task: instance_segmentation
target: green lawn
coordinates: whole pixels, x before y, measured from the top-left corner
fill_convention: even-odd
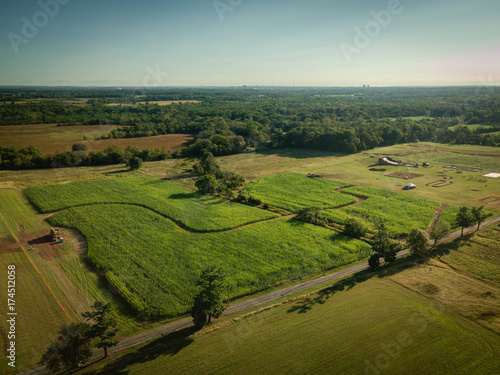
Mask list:
[[[89,246],[88,257],[130,304],[138,311],[149,316],[173,316],[187,312],[195,289],[195,282],[202,269],[212,264],[224,268],[229,278],[229,295],[235,297],[258,291],[293,278],[302,277],[324,268],[333,268],[366,257],[369,253],[369,246],[365,243],[323,228],[286,218],[268,222],[257,223],[237,230],[217,233],[190,233],[178,227],[170,220],[142,207],[121,204],[113,205],[108,204],[76,207],[60,212],[49,219],[55,225],[76,228],[85,235]]]
[[[199,374],[384,374],[496,374],[500,371],[498,335],[389,280],[374,278],[349,288],[332,288],[298,301],[252,315],[214,330],[209,329],[196,333],[187,328],[128,351],[110,362],[101,361],[76,373],[108,374],[115,373],[140,374],[180,373]]]
[[[104,180],[82,181],[65,184],[45,185],[27,188],[25,192],[32,202],[43,212],[49,212],[82,205],[101,203],[119,203],[134,204],[146,207],[172,219],[179,221],[191,229],[197,231],[213,231],[230,229],[241,225],[271,218],[277,216],[276,214],[248,206],[209,196],[204,196],[199,193],[166,181],[149,177],[135,178],[111,179]]]
[[[329,208],[343,206],[357,201],[354,197],[337,192],[336,189],[342,188],[350,185],[349,183],[319,178],[309,178],[305,175],[296,173],[284,173],[261,178],[253,181],[244,188],[243,193],[255,198],[260,199],[262,202],[294,212],[297,212],[306,207],[314,207]]]

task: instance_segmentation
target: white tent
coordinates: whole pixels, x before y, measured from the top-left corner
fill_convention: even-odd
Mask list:
[[[409,184],[405,185],[405,189],[412,189],[416,188],[416,185],[412,183],[407,183]]]

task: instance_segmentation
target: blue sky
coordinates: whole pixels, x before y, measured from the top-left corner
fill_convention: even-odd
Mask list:
[[[303,86],[358,86],[364,84],[375,86],[472,85],[500,84],[500,2],[491,0],[361,0],[357,1],[297,0],[135,0],[1,0],[0,5],[0,85],[194,86],[290,85]]]

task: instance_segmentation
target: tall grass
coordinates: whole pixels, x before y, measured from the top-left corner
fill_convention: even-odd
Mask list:
[[[330,208],[343,206],[357,201],[351,196],[337,192],[336,189],[351,185],[343,182],[317,178],[309,178],[304,175],[296,173],[284,173],[265,177],[252,181],[242,192],[254,198],[260,199],[262,202],[294,212],[297,212],[304,208],[314,206],[324,208]]]
[[[229,278],[228,291],[231,298],[259,291],[287,280],[304,276],[324,268],[333,268],[366,257],[370,250],[367,244],[323,228],[286,218],[274,221],[259,223],[236,230],[218,233],[190,233],[181,229],[169,220],[149,210],[135,206],[107,204],[75,207],[60,212],[50,218],[51,224],[75,228],[81,231],[87,239],[89,248],[88,256],[98,269],[119,291],[122,296],[139,312],[146,316],[172,316],[188,311],[195,288],[196,279],[203,268],[212,264],[224,268]]]
[[[107,180],[82,181],[65,184],[39,186],[27,188],[25,192],[31,201],[43,212],[49,212],[89,204],[116,203],[135,204],[149,208],[161,214],[180,222],[189,228],[196,231],[213,231],[229,229],[245,224],[267,219],[277,216],[276,214],[245,205],[209,196],[204,196],[195,191],[189,190],[169,182],[149,177],[142,178],[130,178]]]

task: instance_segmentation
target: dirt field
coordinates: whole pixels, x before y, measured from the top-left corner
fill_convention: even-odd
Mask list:
[[[129,146],[135,146],[140,149],[149,148],[160,148],[164,147],[170,151],[174,151],[183,146],[187,145],[193,140],[193,136],[180,134],[138,138],[94,140],[106,134],[120,126],[108,125],[84,126],[68,126],[58,127],[57,124],[41,124],[39,125],[26,125],[0,126],[0,146],[9,146],[27,147],[34,144],[45,156],[50,153],[70,151],[73,143],[84,143],[87,147],[87,151],[101,151],[111,145],[115,145],[123,149]],[[84,142],[84,137],[89,140]]]
[[[404,172],[399,171],[392,174],[386,175],[387,177],[391,177],[395,178],[404,179],[406,180],[416,178],[424,176],[421,174],[416,174],[412,173]]]

